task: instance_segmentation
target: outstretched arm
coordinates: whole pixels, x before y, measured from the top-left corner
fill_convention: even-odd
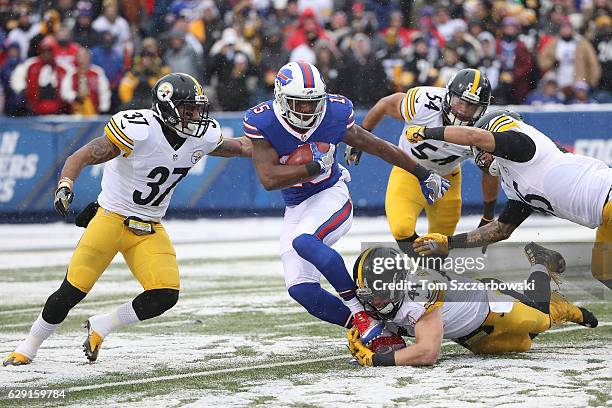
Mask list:
[[[116,157],[121,153],[120,149],[116,146],[105,136],[101,136],[92,140],[67,158],[61,172],[60,179],[68,178],[73,182],[77,179],[80,173],[85,166],[99,164],[106,162]]]
[[[443,324],[441,312],[439,307],[421,317],[415,325],[415,343],[403,349],[396,351],[394,355],[395,365],[402,366],[429,366],[433,365],[437,362],[440,352],[443,335]]]
[[[362,127],[370,130],[377,126],[379,122],[383,119],[385,115],[392,117],[399,120],[403,120],[400,109],[401,109],[401,103],[406,94],[402,93],[396,93],[382,98],[368,111],[362,122]]]
[[[250,139],[245,136],[237,138],[224,138],[220,145],[212,152],[208,154],[212,156],[225,157],[252,157],[252,143]]]

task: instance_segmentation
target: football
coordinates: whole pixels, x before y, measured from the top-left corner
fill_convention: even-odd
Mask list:
[[[291,165],[301,165],[310,163],[313,159],[312,152],[308,143],[300,146],[293,151],[288,157],[284,164]],[[330,146],[328,143],[322,142],[315,142],[319,150],[323,153],[327,152]]]
[[[398,350],[406,347],[406,344],[402,337],[396,334],[388,332],[389,331],[385,330],[382,335],[374,339],[370,342],[369,347],[374,353],[384,353],[390,350]]]

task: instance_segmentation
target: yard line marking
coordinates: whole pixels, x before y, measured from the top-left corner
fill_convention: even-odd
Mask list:
[[[345,354],[304,360],[255,365],[246,367],[239,367],[219,369],[204,371],[144,378],[140,379],[110,382],[84,386],[70,387],[66,389],[66,392],[75,392],[93,390],[120,386],[142,384],[152,383],[156,382],[177,380],[187,378],[205,377],[218,374],[233,373],[262,369],[268,369],[281,367],[296,366],[313,363],[332,361],[342,359],[350,359],[348,355]],[[550,330],[542,334],[550,332],[561,332],[577,330],[586,328],[580,326]],[[442,347],[456,344],[456,343],[450,341],[442,343]],[[612,322],[603,322],[598,326],[611,326]]]

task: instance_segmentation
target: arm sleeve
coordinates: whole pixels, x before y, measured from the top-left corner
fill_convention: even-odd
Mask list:
[[[119,113],[112,116],[104,129],[104,132],[107,138],[114,144],[124,153],[124,157],[128,157],[132,152],[134,147],[134,143],[132,138],[128,137],[122,129],[121,130],[117,122],[118,120],[120,124]]]
[[[497,132],[492,132],[495,139],[495,148],[492,155],[516,162],[523,163],[530,160],[535,156],[536,148],[534,141],[528,136],[521,132],[514,130],[507,130],[509,131]]]
[[[518,226],[533,213],[533,209],[526,204],[516,200],[509,199],[506,204],[499,216],[498,220],[500,223],[513,225]]]
[[[400,108],[401,114],[405,122],[412,122],[416,115],[416,103],[415,101],[420,87],[415,87],[408,90],[404,98],[401,103]]]
[[[242,123],[242,128],[244,132],[244,135],[250,139],[264,139],[263,133],[259,129],[254,122],[252,116],[253,115],[249,109],[245,114]]]

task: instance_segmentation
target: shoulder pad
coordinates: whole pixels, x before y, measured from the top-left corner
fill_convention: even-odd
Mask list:
[[[406,122],[411,122],[415,119],[416,115],[416,104],[417,94],[419,93],[420,87],[413,87],[408,90],[401,104],[401,112],[402,116]]]
[[[205,134],[202,137],[206,143],[212,145],[217,146],[221,143],[222,139],[222,132],[220,124],[214,119],[210,118],[210,122]]]
[[[354,114],[353,105],[352,101],[348,98],[342,95],[332,94],[328,94],[327,99],[327,109],[331,110],[332,115],[334,120],[340,122],[345,123],[347,128],[351,127],[354,123]]]
[[[478,120],[474,126],[480,128],[493,132],[497,132],[506,130],[517,125],[517,121],[523,121],[523,116],[516,112],[508,110],[495,110],[487,113]],[[513,126],[507,126],[511,124]],[[505,128],[502,130],[499,128]]]

